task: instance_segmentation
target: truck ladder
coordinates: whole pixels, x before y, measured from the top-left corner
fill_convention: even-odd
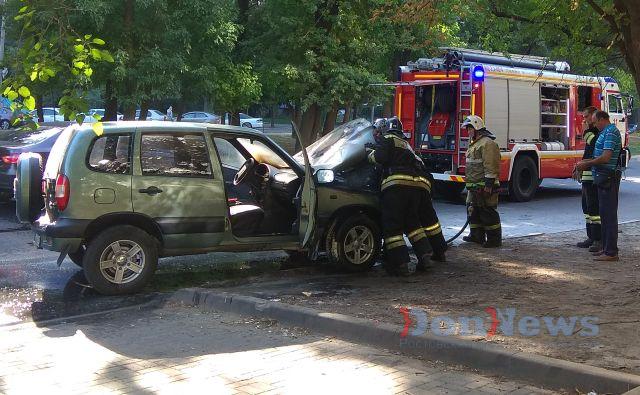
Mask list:
[[[464,64],[461,66],[460,79],[460,93],[458,106],[459,110],[458,136],[459,136],[457,144],[458,150],[457,154],[458,156],[457,160],[458,166],[462,161],[462,157],[464,157],[469,143],[469,137],[461,137],[462,123],[467,116],[472,114],[472,99],[473,87],[472,66]]]

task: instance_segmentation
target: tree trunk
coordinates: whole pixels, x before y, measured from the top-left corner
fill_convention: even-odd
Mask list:
[[[178,122],[182,120],[183,113],[185,112],[185,101],[183,97],[181,97],[178,101],[174,114],[177,114],[176,121],[178,121]]]
[[[113,83],[111,79],[106,80],[105,95],[105,113],[103,121],[117,121],[117,107],[118,105],[117,98],[114,93],[113,87]]]
[[[326,116],[322,133],[322,137],[323,136],[329,133],[333,130],[334,130],[336,123],[338,111],[338,107],[337,103],[333,103],[335,104],[329,110]]]
[[[241,126],[240,121],[240,111],[236,110],[234,110],[234,111],[230,113],[230,125],[239,126]]]
[[[44,117],[43,108],[44,104],[43,97],[42,95],[38,95],[37,97],[36,95],[36,103],[37,121],[41,123],[42,122],[44,122]]]
[[[640,9],[637,0],[615,0],[614,5],[616,10],[621,16],[615,18],[616,21],[620,20],[618,30],[622,37],[621,42],[619,46],[630,72],[634,79],[637,91],[640,95]]]
[[[347,123],[347,122],[351,121],[352,117],[352,103],[347,103],[345,106],[345,114],[343,119],[343,123]]]
[[[138,119],[142,121],[146,120],[149,107],[149,105],[148,101],[144,100],[141,105],[140,114]]]
[[[277,104],[273,104],[271,107],[271,128],[275,128],[275,121],[276,113],[278,109],[278,105]]]
[[[317,135],[320,130],[321,126],[321,115],[322,115],[320,106],[317,104],[313,104],[304,112],[302,116],[302,120],[300,128],[300,132],[302,141],[300,143],[306,147],[315,141]]]
[[[392,116],[393,112],[393,100],[391,97],[390,99],[386,100],[383,107],[383,117],[388,118]]]

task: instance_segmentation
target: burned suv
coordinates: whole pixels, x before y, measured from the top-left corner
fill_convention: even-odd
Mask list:
[[[365,159],[365,143],[373,141],[371,124],[364,120],[355,120],[340,127],[293,157],[263,134],[249,129],[221,125],[155,122],[126,122],[104,123],[104,133],[97,136],[89,126],[73,125],[64,130],[53,146],[44,170],[39,154],[25,153],[20,156],[15,184],[16,210],[20,221],[32,223],[36,247],[60,252],[59,265],[66,256],[83,268],[87,279],[96,290],[104,294],[123,294],[139,291],[152,277],[160,257],[216,252],[283,250],[310,253],[326,252],[331,260],[351,270],[368,270],[373,264],[381,246],[376,175]]]

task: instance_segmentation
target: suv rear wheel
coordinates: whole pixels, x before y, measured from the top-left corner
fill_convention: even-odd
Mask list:
[[[84,259],[84,270],[88,281],[99,293],[107,295],[117,295],[133,293],[140,291],[152,277],[156,269],[158,260],[158,241],[144,231],[136,227],[126,225],[113,227],[104,231],[88,243]]]
[[[381,248],[381,233],[377,224],[367,216],[362,214],[358,214],[346,218],[342,221],[335,221],[328,232],[326,243],[326,250],[332,262],[336,263],[350,271],[355,272],[361,272],[370,270],[373,266]]]
[[[25,223],[32,223],[37,220],[44,205],[44,200],[42,194],[41,187],[43,167],[40,155],[33,153],[22,153],[20,157],[18,164],[16,176],[14,183],[16,203],[16,215],[20,222]]]

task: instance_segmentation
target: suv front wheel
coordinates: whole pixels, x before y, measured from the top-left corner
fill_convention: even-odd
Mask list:
[[[381,248],[381,232],[377,224],[367,216],[363,214],[357,214],[340,221],[335,221],[328,231],[326,242],[326,249],[331,261],[346,269],[351,272],[362,272],[370,270],[374,265],[377,257]]]
[[[152,277],[156,269],[158,260],[158,245],[157,240],[144,231],[136,227],[125,225],[110,228],[102,232],[88,243],[83,261],[86,278],[97,292],[107,295],[118,295],[134,293],[140,291]]]

